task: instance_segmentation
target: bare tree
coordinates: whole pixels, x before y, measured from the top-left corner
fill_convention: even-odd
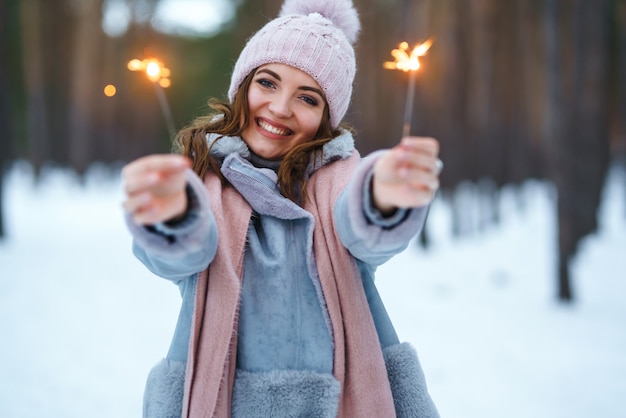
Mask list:
[[[14,131],[12,108],[15,87],[11,82],[13,79],[11,70],[12,66],[6,64],[0,66],[0,239],[5,235],[3,194],[4,179],[4,175],[14,155],[13,143]],[[0,3],[0,62],[9,63],[13,61],[11,50],[14,46],[11,42],[15,38],[15,34],[12,29],[12,23],[15,19],[14,9],[16,5],[15,2],[2,0]]]
[[[558,273],[558,298],[567,302],[575,298],[571,281],[570,264],[576,252],[580,239],[595,230],[597,213],[602,188],[609,162],[609,149],[608,126],[610,39],[611,21],[610,16],[611,0],[601,0],[591,3],[580,0],[565,4],[552,0],[547,0],[546,5],[546,25],[549,84],[551,111],[550,132],[553,139],[550,148],[551,177],[555,183],[558,191],[558,246],[559,250]]]
[[[49,149],[48,112],[46,104],[42,36],[42,16],[41,3],[37,0],[21,0],[21,9],[22,47],[24,76],[26,96],[26,141],[28,145],[27,155],[36,168],[40,167],[46,158]]]
[[[92,161],[99,157],[93,153],[92,146],[97,142],[92,139],[96,134],[94,129],[96,125],[95,121],[99,116],[99,108],[102,86],[102,64],[101,59],[103,48],[104,35],[101,27],[103,0],[72,0],[71,5],[77,20],[76,32],[73,37],[73,50],[71,68],[72,73],[69,116],[69,155],[72,166],[80,172],[84,172]]]

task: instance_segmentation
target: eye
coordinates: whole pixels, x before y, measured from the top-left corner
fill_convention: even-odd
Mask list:
[[[268,88],[274,88],[275,86],[275,84],[271,81],[267,79],[262,78],[257,80],[257,83],[262,86]]]
[[[303,95],[305,96],[301,96],[302,100],[304,101],[308,104],[312,106],[317,106],[318,102],[316,99],[310,96]]]

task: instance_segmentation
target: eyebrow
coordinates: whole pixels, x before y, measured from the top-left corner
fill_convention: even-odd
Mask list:
[[[322,99],[326,100],[325,96],[322,90],[319,89],[314,87],[303,85],[305,86],[299,86],[298,89],[306,91],[311,91],[317,93]],[[283,81],[279,74],[269,69],[264,68],[259,70],[258,70],[256,74],[262,73],[266,73],[270,75],[279,81]]]

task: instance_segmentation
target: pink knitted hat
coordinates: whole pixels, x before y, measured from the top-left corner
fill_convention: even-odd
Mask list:
[[[233,70],[228,96],[231,102],[243,80],[251,71],[260,66],[270,63],[280,63],[292,66],[305,72],[315,79],[325,93],[330,112],[330,121],[333,128],[337,127],[346,113],[350,102],[356,67],[353,45],[356,41],[360,27],[359,18],[351,0],[285,0],[278,17],[268,23],[250,38],[240,55]]]

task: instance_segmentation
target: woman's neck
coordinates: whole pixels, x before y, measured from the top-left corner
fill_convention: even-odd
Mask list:
[[[283,160],[269,160],[262,157],[256,154],[250,149],[250,155],[249,160],[255,167],[260,168],[267,168],[272,170],[277,173],[282,161]]]

